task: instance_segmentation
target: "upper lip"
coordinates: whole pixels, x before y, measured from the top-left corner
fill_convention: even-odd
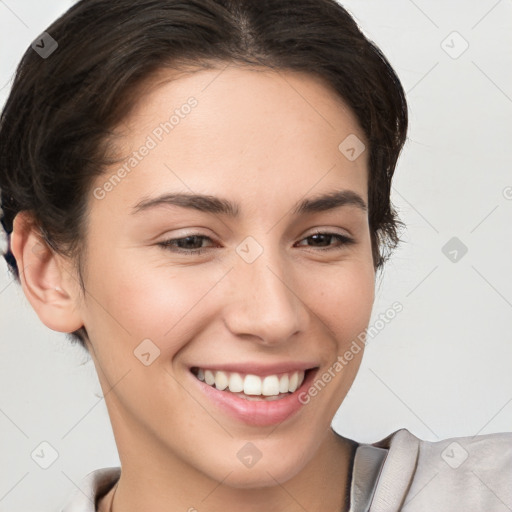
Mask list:
[[[191,368],[197,368],[208,369],[218,371],[233,372],[263,376],[299,371],[303,370],[304,371],[318,367],[318,364],[309,362],[285,362],[269,364],[251,362],[245,363],[222,363],[216,364],[208,363],[203,366],[199,364],[191,367]]]

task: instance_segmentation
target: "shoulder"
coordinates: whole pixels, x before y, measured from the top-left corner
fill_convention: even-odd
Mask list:
[[[95,470],[89,473],[82,478],[77,488],[73,493],[69,495],[61,512],[96,512],[96,508],[99,498],[105,495],[119,479],[121,471],[121,467],[108,467]]]
[[[512,432],[505,432],[463,437],[453,437],[437,441],[431,441],[420,439],[406,429],[400,429],[379,442],[358,446],[367,452],[378,450],[384,455],[378,479],[375,486],[370,512],[379,512],[395,510],[406,512],[424,512],[434,510],[438,512],[455,510],[497,512],[512,509]]]
[[[417,466],[414,478],[405,502],[404,511],[421,511],[434,508],[439,511],[452,509],[471,510],[499,511],[512,509],[512,431],[482,435],[449,438],[439,441],[430,441],[420,440]]]

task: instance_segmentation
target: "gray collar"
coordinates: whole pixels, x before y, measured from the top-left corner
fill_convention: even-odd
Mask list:
[[[358,444],[353,465],[350,498],[351,507],[348,512],[398,512],[402,507],[405,497],[413,479],[419,452],[419,439],[406,429],[400,429],[378,442],[371,444]]]

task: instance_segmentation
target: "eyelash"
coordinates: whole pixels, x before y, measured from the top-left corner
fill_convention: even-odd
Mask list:
[[[184,237],[165,240],[157,244],[159,246],[172,252],[184,254],[192,254],[199,255],[213,248],[212,247],[193,249],[176,248],[173,244],[190,238],[206,239],[212,241],[211,237],[199,234],[191,234]],[[323,251],[327,251],[339,249],[357,243],[354,239],[347,236],[336,233],[319,231],[313,233],[301,240],[306,240],[316,235],[326,235],[336,239],[342,244],[339,246],[325,248],[321,247],[316,249]]]

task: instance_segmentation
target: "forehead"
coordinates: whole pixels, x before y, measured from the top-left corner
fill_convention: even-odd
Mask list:
[[[366,194],[367,150],[354,160],[348,159],[339,147],[346,138],[355,137],[363,144],[365,137],[355,116],[336,92],[319,77],[302,72],[243,67],[230,64],[213,69],[202,69],[177,74],[174,70],[161,70],[140,89],[137,102],[116,129],[118,136],[116,146],[127,163],[142,146],[151,146],[151,150],[123,175],[123,192],[110,194],[108,200],[124,201],[127,210],[143,196],[156,192],[181,190],[226,195],[231,191],[243,202],[242,191],[245,197],[264,196],[273,193],[284,201],[287,195],[305,195],[309,188],[316,193],[339,187],[356,189],[364,198]],[[114,166],[96,182],[102,184],[122,163]]]
[[[340,122],[348,123],[364,139],[363,133],[355,116],[344,100],[326,79],[315,73],[229,63],[217,63],[211,68],[185,67],[181,70],[162,68],[155,72],[139,85],[129,113],[121,124],[133,127],[133,122],[139,123],[141,117],[182,103],[192,95],[199,100],[205,109],[217,108],[225,119],[236,110],[243,112],[262,113],[260,107],[264,104],[268,104],[268,109],[264,109],[263,114],[275,107],[274,101],[281,105],[281,110],[292,109],[298,114],[300,113],[311,121],[316,117],[316,122],[322,122],[333,130],[339,129]],[[245,121],[257,120],[258,115]]]

